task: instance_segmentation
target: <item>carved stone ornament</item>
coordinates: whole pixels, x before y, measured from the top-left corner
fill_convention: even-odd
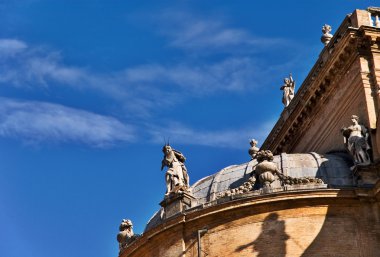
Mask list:
[[[256,155],[259,150],[258,146],[257,148],[257,142],[258,144],[257,140],[253,139],[251,139],[250,142],[249,142],[251,146],[248,152],[251,157],[251,159],[255,159],[256,157]]]
[[[290,103],[291,101],[294,97],[295,86],[295,82],[292,77],[292,75],[290,72],[289,77],[290,78],[284,78],[284,83],[280,88],[280,90],[283,90],[283,96],[282,101],[285,107],[287,107]]]
[[[359,123],[359,117],[355,115],[351,115],[351,120],[353,124],[351,126],[342,128],[341,131],[344,137],[344,143],[348,151],[352,157],[354,161],[355,165],[367,165],[371,163],[370,157],[368,151],[370,149],[369,140],[369,136],[368,129],[364,126]]]
[[[137,235],[135,235],[133,231],[133,225],[130,219],[123,219],[119,227],[120,232],[117,235],[117,240],[119,243],[119,251],[121,251],[124,249],[139,236]]]
[[[260,183],[265,187],[270,187],[270,184],[275,180],[275,176],[274,176],[277,172],[277,165],[271,161],[273,161],[273,155],[271,151],[267,150],[262,150],[257,153],[257,159],[258,163],[255,168],[255,173],[259,178]]]
[[[318,185],[325,184],[322,180],[318,178],[307,177],[295,178],[289,176],[285,176],[280,170],[278,170],[277,166],[273,161],[274,157],[271,151],[267,150],[261,150],[257,152],[256,157],[258,164],[253,167],[253,171],[249,179],[240,186],[236,188],[229,189],[218,194],[217,198],[225,197],[235,195],[243,194],[252,191],[267,193],[271,192],[272,188],[272,183],[275,181],[279,181],[281,185],[279,190],[285,190],[286,186]]]
[[[321,41],[325,46],[328,45],[328,44],[331,40],[333,36],[331,33],[330,35],[330,33],[332,29],[330,25],[325,24],[322,28],[323,35],[321,37]]]
[[[179,192],[184,192],[188,191],[189,187],[189,178],[186,167],[184,163],[186,159],[184,155],[180,152],[172,148],[169,144],[165,144],[162,150],[164,154],[162,162],[161,171],[165,166],[168,167],[165,175],[166,183],[166,188],[167,188],[165,196],[167,197],[171,194],[175,194]]]

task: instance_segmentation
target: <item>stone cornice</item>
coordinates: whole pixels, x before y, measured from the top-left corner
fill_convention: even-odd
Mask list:
[[[370,47],[372,51],[379,52],[380,52],[380,46],[379,48],[380,40],[380,32],[379,34],[380,29],[378,28],[367,26],[362,26],[359,30],[363,38],[366,42],[366,45]]]
[[[368,11],[373,14],[380,14],[380,7],[368,7],[367,10]]]
[[[289,208],[310,207],[322,205],[337,204],[341,201],[343,203],[358,204],[364,200],[370,201],[374,201],[374,196],[373,189],[367,188],[360,189],[358,188],[352,188],[350,189],[325,189],[311,190],[289,191],[284,191],[265,195],[253,196],[248,193],[237,197],[233,197],[227,201],[214,201],[210,204],[187,210],[185,212],[166,220],[165,222],[152,229],[147,231],[127,247],[119,256],[124,257],[129,256],[142,247],[150,240],[160,234],[173,229],[180,229],[187,224],[207,217],[230,211],[238,211],[244,208],[266,207],[261,210],[270,211],[269,205],[273,208],[281,209],[285,207]]]
[[[378,45],[380,33],[380,29],[371,27],[363,26],[358,29],[350,26],[350,17],[348,15],[335,34],[331,41],[322,51],[318,59],[299,89],[296,95],[288,107],[284,109],[278,121],[263,144],[261,148],[270,150],[276,154],[283,152],[292,152],[298,141],[309,126],[312,120],[335,89],[334,84],[338,82],[355,60],[359,56],[368,48],[368,44],[378,49]]]

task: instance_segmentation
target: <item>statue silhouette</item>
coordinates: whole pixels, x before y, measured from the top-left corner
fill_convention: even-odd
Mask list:
[[[285,223],[283,220],[279,220],[278,214],[272,213],[267,216],[263,222],[260,235],[258,236],[256,240],[248,244],[240,246],[234,251],[238,252],[252,246],[252,252],[257,254],[258,257],[274,257],[272,256],[281,257],[286,257],[286,242],[289,238],[285,231]]]

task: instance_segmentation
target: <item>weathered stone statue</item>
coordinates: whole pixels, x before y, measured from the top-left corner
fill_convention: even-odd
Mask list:
[[[289,78],[284,78],[284,82],[283,86],[281,86],[280,90],[283,90],[283,96],[282,101],[286,108],[289,105],[294,96],[295,84],[295,82],[292,77],[292,75],[290,72]]]
[[[326,46],[331,40],[333,36],[331,33],[330,35],[330,33],[332,29],[330,25],[325,24],[322,28],[323,35],[321,37],[321,42]]]
[[[273,153],[269,150],[259,150],[256,155],[257,164],[252,167],[252,171],[251,175],[248,180],[244,182],[239,186],[234,188],[230,188],[217,194],[217,198],[226,197],[247,193],[251,191],[260,193],[270,193],[274,190],[279,191],[280,188],[287,190],[292,187],[297,187],[306,185],[310,188],[311,187],[324,188],[324,183],[322,179],[315,177],[292,177],[284,175],[281,170],[277,169],[277,164],[273,162],[274,158]]]
[[[133,225],[130,219],[123,219],[119,227],[120,232],[119,232],[117,236],[117,240],[119,243],[119,250],[121,251],[129,244],[133,241],[139,236],[137,235],[135,235],[133,231]]]
[[[172,149],[170,145],[166,144],[162,150],[164,154],[164,157],[162,161],[161,171],[167,165],[168,169],[165,176],[166,180],[166,184],[167,190],[165,195],[167,196],[171,193],[176,193],[179,191],[186,191],[189,187],[189,178],[186,167],[185,167],[184,163],[186,159],[184,155],[180,152],[176,150]]]
[[[259,150],[258,146],[257,148],[257,143],[258,143],[255,139],[251,139],[249,143],[250,143],[251,146],[248,152],[252,159],[255,159],[256,157],[256,155]]]
[[[344,142],[347,149],[353,158],[356,165],[365,165],[370,164],[370,157],[368,151],[370,148],[368,140],[369,140],[369,134],[367,128],[364,126],[359,124],[359,117],[355,115],[351,115],[351,121],[354,123],[351,126],[342,128],[342,133],[344,137]]]

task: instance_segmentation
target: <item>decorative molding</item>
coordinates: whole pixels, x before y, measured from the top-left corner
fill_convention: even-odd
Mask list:
[[[336,85],[347,72],[350,67],[358,57],[365,57],[371,52],[371,48],[379,49],[378,43],[369,45],[369,42],[379,42],[380,33],[378,29],[371,27],[363,26],[359,29],[350,27],[348,19],[340,27],[328,46],[322,51],[318,60],[301,86],[292,102],[283,112],[280,118],[263,144],[261,149],[269,149],[275,154],[279,154],[282,152],[292,152],[307,129],[308,129],[316,115],[323,107],[336,90]],[[309,149],[306,151],[312,151],[316,149]],[[372,37],[367,35],[371,32]],[[373,34],[376,34],[376,40]]]

